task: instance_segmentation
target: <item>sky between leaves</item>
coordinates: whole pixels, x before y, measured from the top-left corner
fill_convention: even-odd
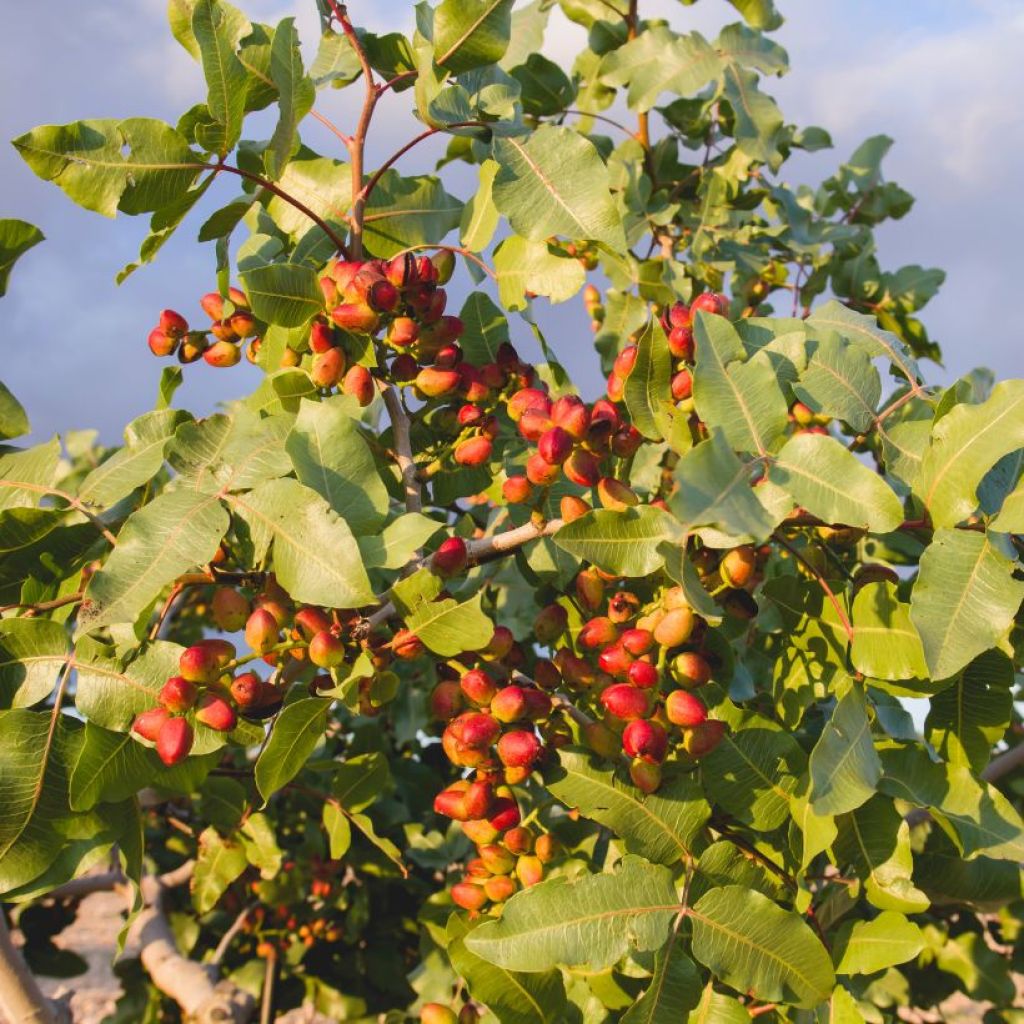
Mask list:
[[[926,364],[929,379],[947,383],[978,365],[990,366],[999,377],[1024,376],[1024,336],[1016,310],[1021,290],[1024,205],[1019,202],[1019,168],[1024,158],[1024,120],[1018,99],[1024,92],[1024,4],[1011,0],[778,0],[787,23],[773,36],[790,52],[791,73],[764,86],[779,102],[787,121],[827,128],[836,148],[792,159],[792,181],[818,182],[867,135],[885,133],[897,140],[884,170],[918,199],[909,216],[876,231],[885,270],[913,262],[947,270],[947,284],[925,311],[926,325],[945,350],[945,369]],[[117,287],[113,276],[136,255],[147,218],[106,220],[73,205],[57,188],[36,178],[9,145],[0,147],[1,214],[39,224],[48,240],[25,256],[13,273],[0,321],[1,377],[29,410],[36,441],[66,430],[93,427],[105,443],[117,443],[125,423],[152,406],[160,364],[149,354],[144,340],[160,309],[170,305],[199,322],[198,296],[215,286],[213,248],[193,242],[204,215],[234,195],[235,182],[220,183],[152,263]],[[201,71],[167,31],[164,0],[94,0],[57,17],[47,4],[7,4],[0,44],[0,134],[8,140],[37,125],[95,117],[152,116],[175,122],[180,112],[205,95]],[[544,310],[540,319],[548,338],[587,398],[602,389],[582,309],[577,300]],[[255,385],[258,371],[246,365],[220,372],[201,363],[188,367],[176,404],[199,414],[212,411],[218,400],[243,395]],[[692,8],[673,0],[641,0],[641,14],[712,35],[736,13],[721,0],[703,0]],[[379,107],[367,158],[372,168],[418,130],[405,95]],[[313,0],[235,0],[251,18],[270,23],[294,14],[309,61],[320,30]],[[353,21],[375,31],[412,30],[412,0],[349,0]],[[544,52],[568,68],[584,32],[554,12]],[[317,106],[345,128],[355,122],[357,89],[325,94]],[[444,145],[424,145],[397,166],[406,173],[429,170]],[[337,140],[308,120],[303,139],[320,153],[336,155]],[[473,171],[455,166],[448,180],[450,190],[464,199],[470,195]],[[273,125],[264,112],[247,122],[247,137],[269,134]],[[523,355],[534,356],[533,339],[514,326]],[[469,283],[449,288],[455,312]]]

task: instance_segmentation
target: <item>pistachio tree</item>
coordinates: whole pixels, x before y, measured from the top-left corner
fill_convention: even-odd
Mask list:
[[[29,416],[7,388],[0,388],[0,997],[11,1022],[60,1020],[67,1008],[42,998],[37,976],[81,970],[80,958],[53,943],[92,891],[124,894],[120,1001],[108,1021],[264,1021],[306,1002],[333,1020],[532,1023],[939,1020],[947,996],[966,995],[987,1021],[1018,1021],[1024,744],[1014,700],[1022,657],[1024,384],[975,373],[946,388],[928,384],[920,363],[940,356],[919,315],[944,276],[920,265],[882,269],[874,228],[909,211],[913,198],[881,171],[891,139],[870,137],[817,186],[794,185],[793,157],[832,146],[825,128],[788,123],[770,91],[789,66],[772,0],[715,0],[724,25],[714,39],[691,29],[687,0],[662,21],[636,0],[446,0],[416,4],[412,34],[367,32],[340,1],[319,0],[321,39],[300,41],[293,18],[262,25],[225,0],[169,0],[170,31],[200,66],[208,88],[174,125],[143,116],[35,127],[13,141],[29,169],[96,214],[148,217],[148,234],[121,274],[143,273],[175,230],[195,232],[209,255],[209,293],[183,295],[167,273],[167,307],[137,332],[162,364],[153,404],[112,448],[78,433],[23,446]],[[197,415],[175,403],[183,375],[213,373],[224,383],[220,411]],[[382,164],[368,161],[367,142],[403,104],[419,126]],[[42,239],[32,224],[0,223],[0,289],[16,259]],[[586,47],[570,61],[545,56],[545,29],[564,33],[565,18],[582,27]],[[591,342],[606,391],[582,396],[572,381]],[[548,331],[551,305],[575,306],[572,331]],[[231,369],[246,358],[263,372],[249,395]]]

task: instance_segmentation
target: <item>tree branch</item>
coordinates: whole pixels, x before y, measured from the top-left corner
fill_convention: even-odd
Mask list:
[[[393,385],[381,382],[382,396],[390,418],[394,436],[396,459],[401,475],[407,512],[422,512],[422,496],[417,477],[417,469],[412,452],[410,432],[410,419],[398,391]]]
[[[25,962],[20,950],[14,945],[2,910],[0,910],[0,1008],[9,1024],[71,1024],[71,1016],[65,1005],[51,1001],[45,996]]]

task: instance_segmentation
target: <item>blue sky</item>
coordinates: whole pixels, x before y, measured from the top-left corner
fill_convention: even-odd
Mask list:
[[[946,368],[930,367],[933,379],[947,382],[978,365],[988,365],[1001,377],[1024,375],[1023,338],[1015,303],[1022,290],[1024,214],[1018,181],[1024,154],[1024,59],[1024,5],[1015,0],[777,0],[787,22],[775,36],[789,51],[792,71],[767,86],[791,122],[822,125],[832,133],[836,149],[805,158],[794,170],[795,178],[811,181],[825,175],[866,136],[884,132],[896,140],[885,171],[918,198],[911,214],[880,232],[881,259],[889,269],[909,262],[941,267],[949,273],[944,289],[926,310],[925,323],[944,348]],[[152,406],[160,363],[148,353],[144,339],[159,310],[168,305],[198,318],[197,296],[213,287],[213,248],[193,244],[201,212],[164,248],[154,265],[141,269],[119,288],[113,283],[117,269],[134,258],[147,226],[142,218],[104,219],[76,208],[58,189],[35,178],[10,146],[0,148],[1,213],[38,223],[48,238],[16,267],[2,309],[3,379],[30,411],[35,440],[74,428],[96,427],[105,442],[115,443],[125,422]],[[96,117],[156,116],[171,121],[205,94],[199,70],[166,30],[164,0],[94,0],[58,17],[46,4],[10,5],[0,46],[1,132],[8,140],[36,125]],[[544,313],[549,339],[591,396],[600,385],[592,361],[585,358],[589,337],[577,302]],[[178,404],[199,414],[211,411],[219,399],[241,395],[257,381],[251,368],[216,371],[201,363],[188,368]],[[692,8],[671,0],[640,0],[643,16],[669,18],[675,27],[714,32],[735,14],[722,0],[703,0]],[[250,0],[239,5],[254,19],[269,21],[295,14],[307,53],[313,53],[318,29],[314,0]],[[348,6],[356,22],[381,31],[410,27],[413,5],[405,0],[352,0]],[[379,162],[415,129],[402,97],[381,110],[368,157]],[[582,32],[555,15],[545,50],[565,63],[582,41]],[[342,126],[354,121],[355,92],[338,92],[318,104]],[[304,138],[320,152],[333,152],[336,140],[312,126]],[[216,188],[215,202],[231,199],[236,186],[227,180]],[[467,177],[456,174],[450,187],[465,198]],[[428,153],[421,151],[405,168],[422,168]],[[250,135],[265,132],[257,121]]]

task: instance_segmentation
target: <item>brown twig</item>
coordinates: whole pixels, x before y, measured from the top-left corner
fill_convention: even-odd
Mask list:
[[[353,203],[350,223],[351,259],[360,260],[363,254],[363,228],[366,200],[363,191],[363,173],[365,140],[375,106],[381,92],[375,81],[372,68],[356,32],[348,16],[346,7],[335,0],[328,0],[329,5],[358,59],[365,82],[364,100],[355,132],[347,144],[350,156]]]

